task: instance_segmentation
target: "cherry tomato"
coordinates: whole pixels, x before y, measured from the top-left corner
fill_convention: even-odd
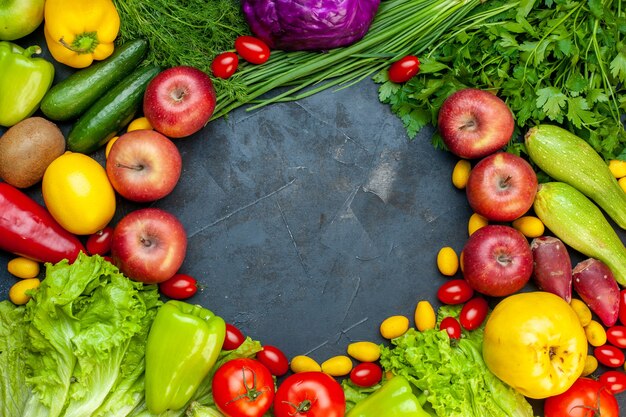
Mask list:
[[[270,58],[270,48],[261,40],[252,36],[239,36],[235,41],[235,48],[238,54],[245,60],[253,64],[263,64]]]
[[[438,299],[444,304],[455,305],[464,303],[471,299],[474,293],[473,289],[470,286],[465,279],[453,279],[447,281],[439,287],[437,294]]]
[[[622,325],[626,326],[626,289],[623,289],[620,291],[619,300],[618,319]]]
[[[609,327],[606,331],[607,338],[608,342],[617,347],[622,349],[626,349],[626,326],[614,325],[616,326]]]
[[[388,72],[389,80],[395,83],[402,83],[407,81],[418,73],[420,68],[420,63],[418,57],[412,55],[408,55],[391,64]]]
[[[623,365],[625,360],[625,355],[621,350],[616,347],[611,345],[605,344],[594,349],[594,355],[599,362],[605,366],[615,368]]]
[[[225,338],[222,349],[225,350],[232,350],[236,349],[245,341],[245,337],[243,333],[236,327],[230,323],[226,323],[226,333]]]
[[[620,371],[614,370],[609,370],[604,372],[600,375],[598,379],[611,393],[616,394],[626,391],[626,373]]]
[[[219,78],[226,79],[233,75],[238,68],[239,60],[238,56],[233,52],[225,52],[220,54],[215,57],[211,64],[211,69],[214,76]]]
[[[220,412],[229,417],[261,417],[269,410],[274,399],[274,380],[269,370],[259,361],[249,358],[238,358],[225,362],[214,374],[212,382],[212,388],[215,403]]]
[[[456,318],[452,317],[445,317],[441,322],[439,328],[441,330],[445,330],[451,339],[460,339],[461,335],[461,326],[459,322]]]
[[[99,255],[103,256],[109,253],[111,249],[112,240],[113,232],[113,227],[108,226],[93,234],[89,235],[86,242],[86,248],[89,254],[94,255]]]
[[[481,326],[487,316],[489,308],[487,301],[481,297],[476,297],[466,302],[463,306],[460,313],[459,320],[462,327],[467,330],[473,330]]]
[[[544,403],[544,417],[589,417],[587,416],[615,417],[619,417],[619,405],[613,394],[598,381],[586,377],[582,377],[577,379],[574,383],[568,390],[561,394],[547,398]]]
[[[343,417],[345,413],[345,396],[341,385],[332,377],[322,372],[313,371],[293,374],[286,378],[278,387],[274,401],[274,412],[276,417]]]
[[[382,368],[378,364],[371,362],[365,362],[357,364],[350,373],[350,380],[356,385],[362,387],[370,387],[380,382],[382,378]]]
[[[272,375],[279,376],[286,374],[289,369],[289,362],[285,354],[277,347],[270,345],[264,345],[261,351],[257,352],[256,359],[268,368]]]
[[[160,292],[164,295],[170,298],[180,300],[189,298],[197,293],[197,281],[192,277],[186,274],[178,273],[167,280],[158,284]]]

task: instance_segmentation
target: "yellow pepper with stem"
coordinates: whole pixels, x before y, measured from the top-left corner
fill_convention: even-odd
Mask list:
[[[120,18],[112,0],[46,0],[44,14],[44,33],[48,48],[54,59],[73,68],[86,68],[95,60],[102,60],[111,55],[114,50],[114,42],[119,32],[120,24]]]

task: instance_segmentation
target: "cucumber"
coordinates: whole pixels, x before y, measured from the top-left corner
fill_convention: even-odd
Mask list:
[[[84,153],[91,153],[103,145],[132,120],[142,103],[144,93],[147,85],[161,70],[158,66],[149,65],[147,66],[139,67],[94,103],[77,121],[72,127],[67,137],[67,147],[69,151]]]
[[[570,132],[557,126],[551,125],[539,125],[530,129],[525,137],[525,143],[530,159],[542,170],[554,180],[564,182],[574,187],[591,199],[606,212],[609,217],[622,229],[626,229],[626,195],[602,158],[587,142]]]
[[[626,249],[623,243],[600,209],[588,198],[574,187],[563,182],[547,182],[539,185],[533,207],[535,212],[549,230],[570,247],[589,257],[603,261],[612,271],[617,282],[622,286],[626,286]]]
[[[68,77],[52,87],[45,95],[40,105],[41,111],[50,119],[58,121],[64,121],[77,118],[82,114],[100,97],[107,91],[119,82],[139,65],[147,50],[148,46],[147,41],[139,38],[125,43],[117,48],[111,56],[84,69],[75,72]]]

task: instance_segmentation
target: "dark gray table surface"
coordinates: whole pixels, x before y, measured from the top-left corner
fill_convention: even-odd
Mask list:
[[[172,195],[151,204],[175,214],[183,223],[188,235],[188,251],[181,271],[196,277],[203,288],[189,301],[207,306],[256,340],[278,346],[290,357],[304,353],[321,362],[331,356],[345,353],[348,342],[359,340],[383,341],[378,332],[379,323],[388,316],[399,314],[412,318],[417,301],[427,299],[437,306],[436,288],[446,280],[437,270],[435,259],[441,246],[451,246],[460,252],[467,237],[467,221],[471,212],[463,192],[453,187],[450,175],[457,158],[447,152],[434,150],[430,142],[431,129],[424,130],[415,140],[409,141],[400,120],[377,100],[377,87],[370,79],[340,91],[329,90],[296,102],[276,104],[250,112],[241,107],[227,117],[212,122],[192,137],[175,140],[183,159],[183,173]],[[17,280],[8,274],[5,265],[14,256],[0,251],[0,299],[7,298],[8,289]],[[140,206],[118,198],[118,208],[113,223]],[[24,44],[35,42],[46,45],[36,33],[20,41]],[[42,203],[40,188],[36,185],[26,192]],[[68,74],[68,69],[57,64],[57,80]],[[102,149],[91,156],[104,163],[104,153]],[[60,125],[66,133],[69,126]]]

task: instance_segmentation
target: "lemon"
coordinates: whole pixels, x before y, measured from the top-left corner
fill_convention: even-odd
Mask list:
[[[45,204],[49,212],[61,226],[70,232],[79,235],[89,235],[102,229],[110,222],[114,215],[116,207],[115,194],[104,169],[96,160],[84,154],[67,152],[54,160],[45,171],[42,182],[42,192]]]

